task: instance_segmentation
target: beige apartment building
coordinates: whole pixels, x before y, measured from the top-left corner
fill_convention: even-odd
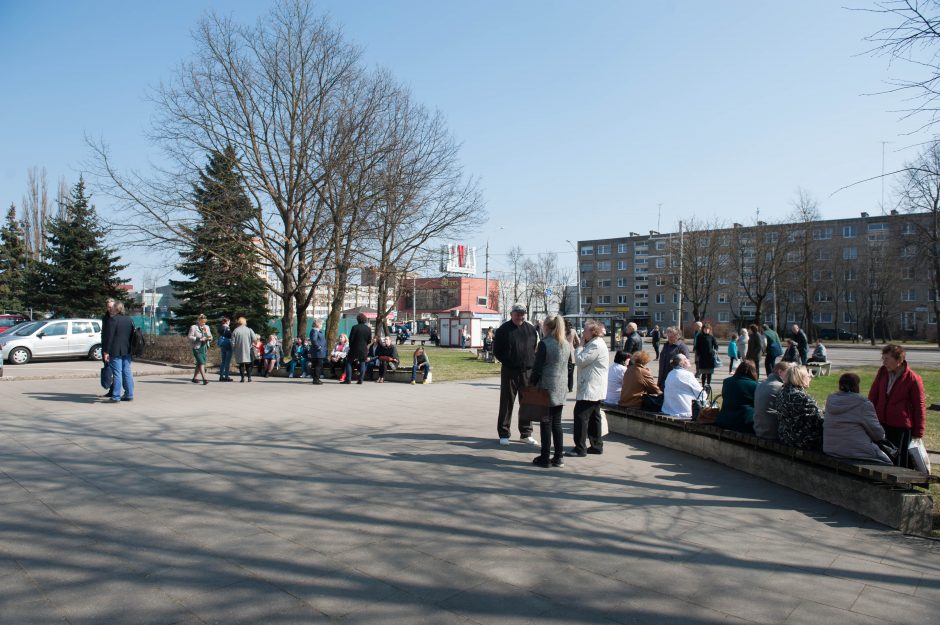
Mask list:
[[[876,337],[935,339],[936,328],[934,276],[927,253],[932,214],[900,214],[895,211],[889,214],[791,224],[735,224],[729,228],[680,232],[640,234],[633,232],[621,237],[578,241],[581,310],[586,314],[604,314],[635,321],[641,327],[677,325],[681,314],[683,326],[694,321],[692,301],[697,301],[700,319],[710,321],[725,335],[755,320],[757,309],[754,300],[762,298],[760,320],[775,325],[798,323],[814,332],[823,329],[843,330],[869,337],[873,328]],[[683,278],[681,307],[679,277]]]

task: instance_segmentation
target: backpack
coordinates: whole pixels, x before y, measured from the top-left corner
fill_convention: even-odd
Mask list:
[[[130,343],[131,355],[135,357],[141,357],[145,351],[146,343],[145,336],[140,327],[134,327],[131,336]]]

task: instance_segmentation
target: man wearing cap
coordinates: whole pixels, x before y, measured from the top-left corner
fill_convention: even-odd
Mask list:
[[[512,415],[519,389],[528,385],[529,379],[534,362],[538,339],[535,327],[526,321],[527,308],[521,304],[513,304],[510,313],[510,320],[504,323],[496,330],[493,345],[494,354],[501,364],[501,379],[499,412],[497,425],[500,445],[509,445]],[[539,444],[532,436],[532,426],[530,422],[519,421],[520,436],[522,441],[534,445]]]

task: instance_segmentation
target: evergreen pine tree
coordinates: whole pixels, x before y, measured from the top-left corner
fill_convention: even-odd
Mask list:
[[[174,323],[178,330],[185,332],[199,314],[204,314],[213,322],[224,315],[234,318],[239,315],[247,316],[249,326],[259,333],[267,331],[268,319],[266,286],[258,274],[259,259],[256,248],[247,232],[247,222],[252,217],[253,207],[242,186],[242,179],[236,168],[237,157],[233,148],[229,147],[222,153],[214,152],[194,189],[193,202],[201,218],[193,231],[193,245],[181,255],[181,262],[176,269],[189,280],[170,280],[175,296],[180,302],[174,309],[176,316]]]
[[[15,205],[11,204],[6,217],[6,222],[0,230],[0,311],[22,311],[28,304],[26,285],[26,279],[28,256],[25,238],[25,230],[22,223],[17,218]]]
[[[127,266],[118,264],[118,256],[103,244],[108,230],[100,225],[100,220],[86,193],[84,181],[81,177],[73,188],[62,214],[49,221],[46,227],[46,254],[27,275],[28,288],[37,308],[45,308],[56,316],[75,317],[100,316],[105,298],[126,299],[126,292],[119,287],[127,281],[117,275]]]

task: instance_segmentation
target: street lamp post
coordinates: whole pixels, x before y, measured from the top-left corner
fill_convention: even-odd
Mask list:
[[[577,289],[577,295],[578,301],[577,314],[581,315],[583,311],[582,305],[581,281],[580,277],[579,254],[576,246],[571,240],[566,240],[572,248],[575,254],[575,266]]]

